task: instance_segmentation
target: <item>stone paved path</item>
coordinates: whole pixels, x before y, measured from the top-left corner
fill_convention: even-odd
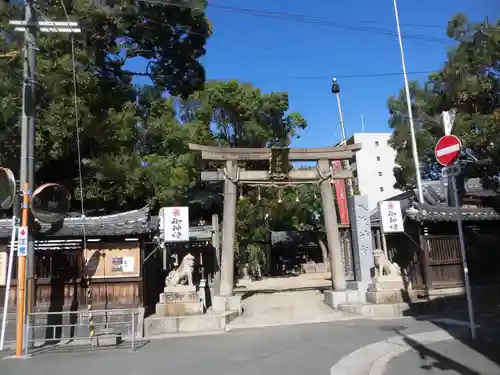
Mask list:
[[[273,293],[258,293],[246,298],[243,302],[244,311],[242,315],[229,324],[229,329],[261,327],[279,325],[291,325],[305,323],[312,323],[359,319],[362,317],[330,309],[323,301],[323,296],[321,292],[316,290],[307,290],[305,291],[279,292]]]
[[[319,288],[331,288],[331,274],[327,272],[325,273],[320,273],[302,274],[291,277],[273,277],[265,278],[246,284],[239,284],[234,291],[242,293],[252,291],[282,291],[294,289]]]

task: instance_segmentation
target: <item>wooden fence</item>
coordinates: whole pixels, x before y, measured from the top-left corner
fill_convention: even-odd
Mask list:
[[[424,237],[424,252],[425,276],[428,288],[440,288],[462,286],[464,282],[464,276],[458,235],[428,235]],[[465,235],[465,239],[467,263],[471,283],[478,285],[484,285],[498,283],[500,279],[498,268],[500,264],[500,235],[488,233],[475,233],[466,231]]]

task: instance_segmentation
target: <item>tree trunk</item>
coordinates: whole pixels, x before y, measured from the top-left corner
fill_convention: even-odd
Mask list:
[[[318,241],[320,247],[322,252],[323,263],[326,265],[328,262],[328,252],[327,247],[324,242],[324,241],[319,238]]]

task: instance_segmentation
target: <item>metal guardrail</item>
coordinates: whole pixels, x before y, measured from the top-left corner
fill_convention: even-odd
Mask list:
[[[31,351],[86,340],[94,347],[105,346],[117,346],[125,342],[130,341],[131,350],[135,351],[137,346],[138,324],[139,312],[134,309],[109,309],[111,310],[73,311],[51,312],[37,312],[28,314],[27,323],[25,327],[24,355],[29,355]],[[93,316],[93,326],[96,332],[92,337],[90,334],[89,313]]]

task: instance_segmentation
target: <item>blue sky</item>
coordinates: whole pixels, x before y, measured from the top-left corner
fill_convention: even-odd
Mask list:
[[[208,16],[212,23],[214,33],[207,45],[207,53],[202,59],[209,79],[236,79],[252,83],[264,92],[285,91],[289,93],[290,109],[301,113],[308,122],[308,127],[294,143],[295,147],[318,147],[330,145],[340,139],[339,121],[335,98],[331,92],[331,78],[336,75],[341,86],[341,98],[347,135],[361,131],[361,114],[364,114],[365,132],[388,131],[386,102],[389,96],[397,93],[403,86],[403,75],[355,78],[342,76],[365,75],[402,72],[397,36],[376,32],[355,30],[351,28],[374,28],[394,33],[396,29],[392,0],[351,0],[347,1],[315,0],[306,1],[300,0],[213,0],[214,6],[208,7]],[[438,70],[442,65],[451,42],[447,43],[445,33],[447,22],[454,13],[461,11],[469,15],[472,20],[482,21],[487,15],[493,23],[500,17],[500,6],[496,0],[398,0],[402,33],[438,39],[442,42],[417,39],[408,37],[403,40],[408,73]],[[252,9],[268,12],[291,13],[327,20],[328,26],[266,17],[221,9],[216,6],[225,6]],[[426,75],[410,75],[409,79],[425,79]]]

